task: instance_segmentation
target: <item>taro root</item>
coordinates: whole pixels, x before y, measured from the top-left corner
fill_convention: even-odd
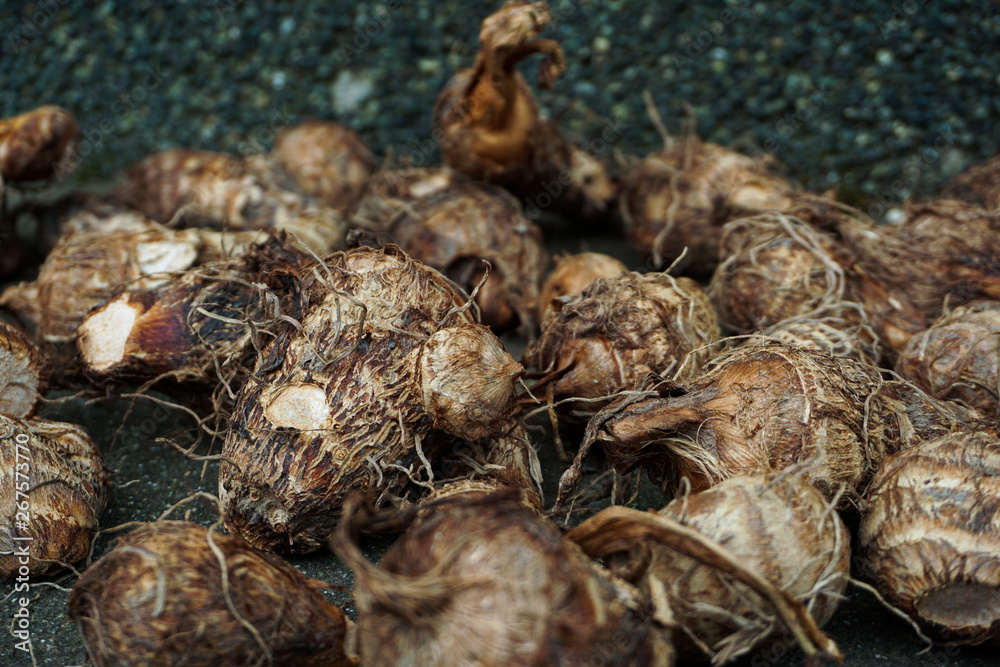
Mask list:
[[[240,158],[218,153],[185,149],[173,149],[152,155],[129,168],[124,181],[113,191],[116,200],[164,224],[179,220],[189,226],[221,226],[231,230],[285,230],[294,233],[315,252],[324,254],[342,245],[347,226],[340,215],[333,209],[303,194],[281,186],[273,167],[264,159],[255,156]]]
[[[943,198],[959,200],[971,203],[988,210],[995,210],[1000,209],[1000,152],[985,161],[971,166],[948,181],[941,192]]]
[[[602,214],[615,194],[616,186],[600,161],[564,138],[553,122],[540,119],[530,87],[514,68],[522,60],[534,54],[545,55],[538,71],[538,82],[541,88],[551,88],[566,66],[562,50],[554,40],[536,38],[551,22],[551,11],[546,3],[511,0],[482,22],[480,37],[481,47],[473,68],[462,70],[454,75],[440,94],[434,109],[435,134],[447,165],[472,178],[505,186],[521,196],[541,203],[546,199],[557,208],[586,217]]]
[[[437,502],[431,512],[424,512],[382,558],[377,568],[366,560],[351,531],[364,527],[367,518],[348,505],[345,517],[329,545],[355,573],[355,597],[358,608],[358,651],[363,665],[569,665],[584,664],[627,665],[642,664],[673,665],[672,649],[655,621],[644,616],[633,588],[615,580],[562,536],[555,525],[526,508],[510,493],[450,498]]]
[[[84,572],[72,589],[69,599],[69,618],[79,626],[90,660],[98,667],[123,664],[211,666],[218,665],[354,666],[359,663],[353,654],[354,626],[341,610],[326,600],[319,591],[330,586],[324,582],[308,578],[283,560],[254,550],[239,538],[216,533],[188,521],[160,521],[144,524],[117,540],[114,548]]]
[[[824,625],[834,613],[850,576],[850,534],[840,518],[811,483],[801,474],[766,472],[732,477],[707,490],[673,500],[658,513],[710,538],[733,554],[740,564],[760,575],[806,607],[818,627]],[[723,571],[698,562],[662,544],[647,540],[634,540],[625,550],[603,555],[612,572],[635,584],[646,596],[653,597],[653,587],[662,588],[675,620],[674,643],[679,659],[726,662],[742,654],[761,650],[781,638],[774,613],[761,597]],[[595,533],[594,542],[615,539],[615,529]],[[574,536],[590,532],[586,525],[570,533]]]
[[[538,321],[543,328],[551,322],[561,310],[562,306],[599,278],[613,278],[627,271],[627,267],[620,260],[605,254],[594,252],[584,252],[558,257],[556,266],[542,285],[538,302]]]
[[[90,553],[91,541],[98,529],[98,520],[108,500],[110,477],[99,449],[79,426],[37,418],[22,420],[0,414],[0,517],[0,575],[10,578],[28,575],[47,575],[83,559]]]
[[[906,381],[885,381],[876,367],[770,339],[753,339],[713,358],[699,377],[684,385],[661,383],[653,391],[626,396],[616,400],[592,418],[573,466],[562,476],[557,504],[561,506],[580,480],[582,462],[593,442],[600,441],[613,467],[625,471],[640,465],[662,482],[666,495],[671,498],[684,476],[696,492],[735,475],[768,469],[781,470],[795,463],[808,462],[810,480],[830,499],[846,487],[841,504],[859,496],[886,455],[924,440],[960,430],[995,429],[979,412],[954,403],[931,398]]]
[[[32,416],[35,412],[47,389],[48,381],[52,371],[52,365],[49,359],[29,337],[0,318],[0,414],[22,419]]]
[[[352,216],[355,225],[368,230],[388,229],[397,217],[408,213],[414,203],[421,199],[438,194],[459,184],[471,182],[467,177],[447,167],[404,167],[383,169],[372,176]]]
[[[148,380],[168,375],[179,381],[228,381],[237,370],[249,365],[259,332],[281,315],[281,297],[266,287],[271,274],[277,271],[292,272],[313,258],[276,235],[236,259],[206,263],[178,275],[162,285],[144,290],[121,291],[87,314],[78,328],[77,344],[85,373],[94,382]]]
[[[912,337],[896,362],[896,371],[932,396],[960,402],[993,417],[1000,415],[1000,301],[975,301],[955,308],[944,314],[925,331]]]
[[[537,340],[531,342],[524,353],[523,364],[537,370],[538,380],[531,390],[534,394],[556,400],[572,398],[595,399],[609,396],[623,390],[636,389],[648,374],[686,379],[697,373],[713,352],[712,344],[721,336],[715,312],[705,293],[697,283],[686,277],[675,278],[666,273],[643,274],[627,272],[616,277],[597,280],[565,305]],[[601,408],[601,403],[572,401],[568,414],[586,418]]]
[[[463,183],[417,200],[385,224],[366,228],[373,233],[385,235],[414,258],[442,272],[470,293],[477,289],[475,300],[480,309],[483,323],[500,332],[517,328],[525,337],[536,329],[535,313],[539,287],[548,259],[540,228],[521,214],[520,207],[510,194],[496,187],[481,184]],[[480,286],[488,268],[483,260],[489,263],[489,275]]]
[[[858,534],[862,573],[883,593],[889,603],[905,612],[935,641],[953,644],[985,644],[1000,647],[1000,442],[994,433],[958,433],[931,440],[886,459],[870,486]]]
[[[662,268],[678,259],[683,251],[687,251],[678,267],[694,275],[710,275],[720,260],[720,247],[723,237],[723,225],[730,220],[785,208],[790,205],[793,188],[788,182],[772,174],[757,160],[711,143],[703,142],[691,133],[680,140],[666,139],[664,149],[645,158],[631,167],[623,177],[619,202],[627,236],[634,247],[652,259],[655,266]]]
[[[278,132],[269,157],[293,182],[296,189],[334,209],[342,216],[346,216],[358,201],[377,166],[376,159],[359,135],[345,126],[330,121],[312,121],[299,124]]]
[[[865,314],[858,304],[845,303],[836,306],[780,321],[762,331],[761,335],[812,349],[826,352],[838,357],[846,357],[877,367],[883,357],[883,347],[876,333],[865,321]]]
[[[0,177],[7,182],[61,179],[70,173],[74,166],[75,152],[79,137],[79,126],[71,113],[57,106],[45,105],[20,115],[0,120]]]
[[[302,552],[318,549],[332,532],[347,494],[352,491],[368,492],[379,504],[389,501],[410,479],[426,482],[441,448],[455,439],[476,440],[507,432],[515,402],[514,388],[522,370],[488,328],[477,323],[467,298],[442,275],[390,245],[383,249],[361,248],[332,255],[303,271],[299,302],[300,322],[276,333],[236,400],[230,429],[223,451],[219,487],[228,526],[260,549]]]
[[[172,230],[147,220],[142,230],[94,231],[63,236],[46,258],[35,281],[9,286],[0,296],[0,306],[6,307],[37,324],[37,337],[44,342],[66,342],[75,340],[77,328],[89,310],[112,296],[116,289],[141,290],[164,284],[171,273],[188,269],[197,264],[218,259],[228,250],[241,250],[242,245],[229,235],[201,230]]]

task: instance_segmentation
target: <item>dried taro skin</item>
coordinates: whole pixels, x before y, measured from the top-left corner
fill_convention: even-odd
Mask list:
[[[995,434],[963,432],[931,440],[887,459],[872,482],[860,525],[858,539],[863,574],[878,587],[889,603],[910,615],[933,640],[947,643],[1000,645],[1000,443]]]
[[[13,538],[30,535],[28,567],[32,576],[50,574],[89,555],[92,538],[98,529],[99,518],[108,500],[110,477],[99,449],[79,426],[37,418],[22,420],[0,414],[0,485],[0,517],[0,552],[11,554],[24,543]],[[10,578],[18,576],[21,564],[18,555],[0,555],[0,575]],[[27,531],[18,526],[23,511],[27,513]]]
[[[940,317],[925,331],[912,337],[896,363],[896,372],[934,397],[957,401],[995,417],[1000,413],[1000,301],[975,301],[955,308]]]
[[[537,369],[541,378],[532,390],[538,396],[550,391],[553,399],[606,397],[623,390],[636,388],[648,374],[688,378],[696,374],[712,354],[711,345],[721,336],[714,309],[703,289],[689,278],[660,273],[643,274],[628,271],[618,276],[595,281],[579,295],[566,303],[537,340],[530,343],[524,354],[524,365]],[[573,404],[573,409],[589,414],[599,409],[593,404]]]
[[[79,626],[91,661],[98,667],[123,664],[211,666],[220,665],[354,666],[358,661],[347,650],[353,628],[350,620],[318,591],[327,585],[308,578],[279,558],[260,553],[236,537],[213,533],[198,525],[182,521],[159,521],[142,525],[118,540],[115,548],[86,570],[73,588],[69,600],[69,618]]]
[[[987,210],[995,210],[1000,209],[1000,154],[997,154],[980,163],[972,165],[948,181],[942,189],[941,193],[942,197],[964,201],[977,205]]]
[[[0,414],[16,418],[26,418],[33,415],[46,391],[52,370],[52,364],[48,358],[28,336],[0,318]]]
[[[781,470],[795,463],[810,461],[810,480],[829,498],[834,498],[843,484],[847,489],[841,503],[861,493],[886,456],[918,442],[964,428],[993,428],[978,411],[927,396],[909,382],[884,380],[876,367],[774,340],[754,340],[712,358],[703,374],[683,387],[666,386],[643,397],[625,397],[614,402],[591,419],[577,462],[592,442],[600,441],[613,466],[625,470],[641,464],[655,477],[661,479],[669,497],[686,476],[696,492],[737,474],[769,469]],[[560,482],[560,499],[565,498],[578,476],[576,461]]]
[[[764,576],[769,582],[806,605],[819,627],[826,623],[834,613],[850,575],[850,535],[845,525],[818,490],[801,475],[782,475],[772,471],[733,477],[701,492],[676,498],[659,512],[718,542],[737,557],[740,563]],[[718,661],[728,660],[744,653],[761,650],[782,638],[775,630],[773,612],[761,597],[726,575],[658,543],[637,545],[630,553],[620,553],[608,560],[611,571],[624,575],[645,591],[651,576],[663,584],[678,627],[673,634],[679,659],[703,660],[719,654]],[[707,656],[688,633],[711,650]]]
[[[507,497],[495,494],[476,498],[463,497],[442,502],[416,522],[385,554],[377,567],[369,564],[342,528],[330,543],[335,552],[355,570],[358,623],[358,649],[363,664],[532,665],[625,665],[652,664],[648,646],[650,627],[639,613],[633,589],[615,581],[560,533],[555,525]],[[662,656],[656,664],[673,665],[672,655]]]
[[[628,271],[627,267],[616,258],[598,252],[583,252],[558,257],[556,265],[543,283],[538,303],[538,321],[543,328],[553,320],[566,302],[580,293],[598,278],[612,278]]]
[[[445,444],[456,438],[476,439],[505,431],[514,405],[514,385],[522,370],[488,329],[475,321],[466,299],[444,276],[390,245],[383,250],[361,248],[329,256],[322,265],[309,267],[301,288],[301,330],[287,330],[265,349],[262,360],[238,396],[220,470],[220,495],[224,504],[227,526],[260,549],[302,552],[318,549],[335,527],[344,498],[352,491],[367,493],[382,501],[408,482],[407,469],[417,475]]]

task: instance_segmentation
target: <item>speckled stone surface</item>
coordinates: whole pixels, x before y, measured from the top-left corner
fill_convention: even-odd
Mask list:
[[[770,3],[739,0],[692,3],[599,2],[586,0],[555,0],[552,36],[562,43],[570,65],[553,90],[540,95],[542,106],[555,116],[567,108],[563,122],[584,143],[599,136],[606,121],[622,131],[602,152],[647,153],[660,141],[646,115],[640,91],[650,89],[672,132],[679,130],[689,104],[704,138],[749,152],[770,150],[795,178],[816,191],[836,186],[853,196],[877,197],[894,204],[908,193],[931,194],[945,178],[1000,148],[1000,19],[992,3],[972,0],[826,3],[805,1]],[[68,2],[45,0],[32,3],[4,2],[0,8],[1,115],[10,115],[43,103],[61,104],[76,113],[85,134],[77,181],[108,180],[145,154],[178,145],[244,153],[268,148],[276,128],[309,117],[338,119],[356,128],[377,151],[429,163],[439,158],[430,136],[430,114],[438,91],[455,69],[470,65],[477,49],[479,21],[497,2],[253,2],[246,0]]]

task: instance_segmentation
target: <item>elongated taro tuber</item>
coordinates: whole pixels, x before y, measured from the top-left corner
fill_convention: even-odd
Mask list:
[[[616,258],[598,252],[584,252],[558,257],[556,266],[546,279],[542,286],[538,303],[538,321],[543,328],[551,322],[561,310],[563,305],[579,294],[598,278],[613,278],[627,271],[627,267]]]
[[[863,573],[876,584],[889,603],[909,614],[932,639],[946,643],[1000,645],[1000,442],[994,433],[958,433],[931,440],[888,458],[875,476],[867,497],[858,536]]]
[[[0,575],[7,577],[50,574],[83,559],[90,553],[91,541],[97,531],[99,518],[108,500],[110,476],[99,450],[83,429],[74,425],[37,418],[22,420],[0,414],[0,517]]]
[[[228,526],[260,549],[310,551],[322,545],[336,524],[344,498],[351,491],[367,492],[382,503],[412,479],[426,483],[441,447],[453,440],[488,438],[509,430],[515,383],[522,370],[488,329],[476,322],[466,298],[440,272],[412,259],[391,244],[382,250],[363,248],[335,254],[303,271],[299,302],[300,321],[277,334],[238,396],[220,470],[220,492]]]
[[[731,552],[742,566],[760,573],[767,581],[804,605],[819,627],[828,621],[835,611],[850,576],[850,534],[837,513],[803,475],[767,472],[733,477],[705,491],[687,495],[670,502],[659,514],[701,533]],[[760,596],[719,569],[706,565],[651,540],[638,540],[626,549],[604,557],[611,571],[633,583],[651,598],[654,588],[661,586],[677,623],[673,636],[679,658],[693,660],[711,658],[717,664],[765,647],[781,639],[774,612]],[[614,529],[594,535],[595,542],[617,538]]]
[[[69,618],[79,626],[91,661],[98,667],[125,664],[212,666],[217,665],[353,666],[359,663],[352,653],[354,626],[348,618],[318,592],[329,585],[306,577],[284,560],[256,551],[236,537],[216,533],[186,521],[159,521],[142,525],[118,540],[114,548],[84,572],[73,588],[69,600]]]
[[[477,497],[464,496],[439,502],[432,512],[424,513],[375,566],[368,562],[355,542],[352,529],[362,527],[364,516],[349,510],[329,546],[354,570],[358,609],[358,649],[363,664],[532,665],[585,665],[597,660],[606,665],[656,664],[670,667],[674,660],[669,643],[657,642],[654,621],[644,617],[633,588],[612,578],[561,535],[555,525],[520,505],[512,495],[493,494]]]
[[[57,106],[45,105],[20,115],[0,120],[0,177],[6,182],[61,179],[67,176],[75,166],[75,152],[79,139],[79,126],[71,113]]]
[[[914,336],[901,353],[896,365],[897,372],[931,395],[940,398],[959,401],[994,417],[1000,414],[1000,302],[982,300],[968,303],[944,314],[925,331]]]
[[[470,293],[478,287],[476,302],[482,314],[483,323],[500,332],[516,328],[526,337],[536,330],[535,315],[539,288],[548,259],[541,232],[537,225],[522,215],[516,200],[503,189],[482,184],[462,183],[419,199],[381,225],[365,227],[374,233],[386,235],[409,255],[442,272]],[[488,268],[484,261],[489,262],[489,277],[479,286]]]
[[[781,470],[795,463],[809,462],[809,478],[829,499],[836,496],[841,486],[847,487],[841,503],[859,496],[885,456],[923,440],[965,429],[996,429],[978,411],[929,397],[907,381],[883,380],[877,367],[769,339],[754,340],[712,358],[702,375],[682,386],[662,384],[653,392],[620,398],[592,418],[574,465],[562,477],[557,505],[561,505],[579,480],[581,462],[592,443],[600,441],[613,466],[626,470],[641,464],[663,483],[669,497],[686,476],[696,492],[737,474],[770,469]]]
[[[52,370],[51,361],[28,336],[0,318],[0,414],[22,419],[33,415],[46,391]]]
[[[711,345],[721,336],[715,312],[704,291],[697,283],[686,277],[675,278],[666,273],[642,274],[627,272],[616,277],[597,280],[576,297],[567,302],[537,340],[529,344],[523,359],[525,365],[536,369],[540,378],[531,391],[537,395],[549,395],[552,399],[608,397],[622,390],[636,389],[648,374],[685,379],[697,373],[712,353]],[[572,402],[570,411],[586,417],[600,409],[600,403]]]
[[[556,41],[536,38],[552,20],[548,3],[511,0],[483,21],[480,36],[481,48],[473,68],[460,71],[453,76],[439,96],[434,111],[435,136],[440,144],[445,164],[472,178],[502,185],[541,204],[547,197],[548,205],[587,216],[603,212],[615,195],[616,187],[603,164],[595,157],[563,138],[555,123],[540,118],[529,86],[514,68],[522,60],[534,54],[545,55],[538,71],[539,86],[550,89],[565,67],[565,56]]]

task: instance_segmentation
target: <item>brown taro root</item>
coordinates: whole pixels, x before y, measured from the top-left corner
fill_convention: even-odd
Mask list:
[[[1000,302],[983,300],[971,302],[953,309],[940,317],[925,331],[914,336],[902,352],[896,364],[896,371],[933,397],[958,401],[994,417],[1000,415]]]
[[[931,440],[886,459],[869,489],[858,536],[862,573],[877,586],[889,603],[910,615],[931,638],[944,643],[1000,645],[1000,442],[993,433],[958,433]]]
[[[904,292],[921,314],[929,321],[935,320],[946,306],[954,307],[973,300],[1000,298],[1000,211],[990,212],[973,205],[953,200],[939,200],[920,204],[908,202],[904,205],[905,220],[897,225],[882,225],[876,231],[862,230],[845,237],[844,242],[868,274],[881,284]]]
[[[339,608],[327,601],[319,591],[330,586],[324,582],[308,578],[282,559],[258,552],[236,537],[215,533],[188,521],[161,521],[143,524],[117,540],[114,548],[84,572],[71,591],[68,604],[70,620],[76,623],[83,637],[90,660],[98,667],[124,664],[209,666],[222,665],[268,665],[349,667],[359,664],[353,653],[354,625]]]
[[[839,516],[803,474],[766,472],[732,477],[707,490],[675,499],[658,513],[713,540],[733,554],[741,565],[755,572],[806,607],[818,627],[824,625],[834,613],[850,576],[850,534]],[[662,544],[649,540],[635,540],[622,551],[602,555],[612,572],[636,585],[645,595],[655,599],[654,587],[662,590],[675,619],[674,644],[681,660],[711,660],[718,665],[745,653],[756,652],[782,640],[778,620],[766,601],[724,571],[698,562]],[[594,535],[594,542],[614,539],[615,529]],[[587,534],[590,528],[586,524],[569,535]]]
[[[142,227],[68,234],[63,236],[46,258],[35,281],[9,286],[0,296],[0,306],[10,309],[37,325],[36,335],[44,342],[66,342],[75,340],[77,328],[89,310],[112,296],[117,289],[140,290],[164,284],[172,272],[182,271],[204,262],[220,259],[230,250],[241,252],[243,245],[235,235],[196,229],[172,230],[147,220]]]
[[[64,178],[73,170],[75,158],[75,152],[79,138],[79,126],[70,112],[56,106],[46,105],[20,115],[0,120],[0,177],[7,182],[32,181]]]
[[[808,315],[792,317],[778,322],[762,331],[761,335],[788,343],[830,353],[835,356],[846,357],[877,367],[884,355],[883,347],[873,329],[865,323],[865,314],[858,304],[845,303],[814,311]]]
[[[623,178],[619,202],[627,236],[634,247],[649,257],[658,268],[675,262],[687,250],[679,268],[696,275],[710,275],[719,262],[724,223],[732,220],[790,206],[793,187],[787,181],[770,173],[760,161],[711,143],[704,142],[691,133],[680,140],[666,139],[664,149],[645,158],[631,167]]]
[[[655,478],[661,478],[666,496],[671,497],[684,476],[696,492],[735,475],[768,469],[781,470],[795,463],[808,462],[810,480],[830,499],[844,486],[843,505],[860,494],[885,456],[924,440],[962,429],[994,429],[978,411],[929,397],[907,381],[884,381],[877,367],[769,339],[755,339],[713,358],[701,376],[682,386],[664,383],[649,393],[621,397],[592,418],[574,465],[562,476],[557,504],[561,506],[579,482],[582,461],[592,444],[600,441],[612,467],[626,471],[641,464]]]
[[[535,38],[552,22],[548,3],[511,0],[482,22],[480,36],[481,48],[473,68],[460,71],[452,77],[440,94],[434,109],[435,134],[447,165],[474,179],[499,184],[533,201],[538,208],[552,206],[587,217],[603,213],[614,196],[616,187],[602,162],[562,137],[554,122],[540,119],[530,87],[514,68],[522,60],[534,54],[545,55],[538,71],[538,83],[543,88],[551,88],[566,66],[562,50],[554,40]]]
[[[353,130],[337,123],[326,121],[311,121],[302,123],[278,132],[269,157],[293,182],[296,189],[334,209],[342,216],[347,216],[360,198],[377,166],[375,158],[366,144]]]
[[[115,199],[163,224],[172,223],[178,219],[188,226],[221,226],[231,230],[283,230],[294,233],[315,252],[324,254],[342,246],[347,226],[336,210],[292,189],[282,187],[274,168],[266,159],[256,156],[241,158],[213,152],[184,149],[173,149],[150,156],[128,168],[125,180],[114,191]]]
[[[515,401],[514,388],[522,370],[488,328],[476,322],[466,297],[439,272],[409,257],[392,244],[384,249],[360,248],[332,255],[303,271],[298,326],[279,331],[238,396],[220,470],[220,492],[228,526],[260,549],[302,552],[318,549],[335,527],[345,496],[352,491],[368,492],[378,503],[388,502],[409,480],[426,482],[442,447],[456,438],[475,440],[507,432]]]
[[[971,203],[988,210],[995,210],[1000,209],[1000,152],[985,161],[971,166],[948,181],[941,192],[943,198],[959,200]]]
[[[368,562],[355,542],[354,530],[365,527],[366,517],[357,511],[353,501],[346,506],[345,518],[330,542],[331,549],[355,571],[355,593],[358,610],[358,651],[363,665],[587,665],[674,665],[672,650],[657,622],[644,616],[633,588],[614,579],[562,536],[554,524],[527,509],[510,493],[454,497],[437,502],[431,512],[423,512],[382,558],[377,567]]]
[[[539,288],[548,259],[540,228],[522,215],[516,200],[506,191],[485,184],[463,183],[417,200],[385,224],[365,228],[369,231],[389,238],[412,257],[440,271],[471,293],[478,287],[475,298],[485,324],[499,332],[516,328],[526,337],[536,330],[535,312]],[[483,260],[490,262],[489,277],[479,286],[488,269]]]
[[[21,419],[32,416],[46,392],[52,369],[51,361],[28,336],[0,318],[0,414]]]
[[[524,353],[523,364],[537,370],[538,380],[531,393],[557,401],[570,398],[593,399],[609,396],[623,390],[636,389],[648,374],[686,379],[697,373],[713,352],[712,344],[721,336],[715,312],[705,293],[697,283],[686,277],[675,278],[666,273],[643,274],[627,272],[616,277],[597,280],[565,305],[537,340],[531,342]],[[569,414],[587,418],[601,408],[601,402],[572,401]]]
[[[389,229],[396,217],[407,214],[414,203],[421,199],[438,194],[459,184],[471,182],[467,177],[447,167],[400,167],[380,170],[371,177],[359,202],[352,215],[352,221],[356,226],[369,230]]]
[[[0,568],[0,575],[10,578],[29,575],[47,575],[83,559],[90,553],[91,541],[98,529],[98,520],[108,500],[110,476],[97,447],[79,426],[37,418],[21,420],[0,414],[0,517]]]
[[[594,252],[583,252],[558,257],[556,266],[542,285],[538,302],[538,321],[543,328],[551,322],[561,310],[563,305],[579,294],[598,278],[612,278],[628,271],[627,267],[619,260],[606,254]]]
[[[262,345],[258,333],[272,324],[282,313],[281,296],[268,289],[267,283],[274,272],[292,272],[313,258],[276,234],[236,259],[206,263],[175,276],[162,285],[144,290],[121,291],[87,314],[78,329],[77,344],[85,373],[94,382],[148,380],[168,375],[179,381],[228,382],[238,370],[249,365],[257,345]]]

